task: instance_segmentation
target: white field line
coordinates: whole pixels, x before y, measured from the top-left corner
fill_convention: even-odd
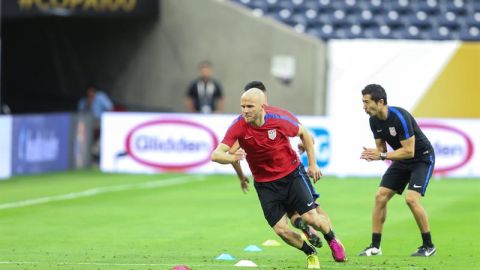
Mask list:
[[[0,204],[0,210],[4,209],[8,209],[21,207],[40,204],[57,201],[76,199],[77,198],[95,196],[101,194],[121,191],[139,189],[151,189],[161,187],[177,185],[197,181],[202,181],[206,179],[206,177],[200,176],[181,176],[179,177],[169,178],[161,180],[149,181],[149,182],[125,184],[93,188],[82,191],[58,195],[42,197],[38,198],[12,202]]]
[[[0,261],[0,265],[8,265],[12,264],[25,265],[43,265],[47,264],[64,265],[78,265],[101,266],[128,266],[135,267],[133,266],[172,267],[178,264],[158,263],[123,263],[81,262],[70,262],[28,261]],[[219,265],[209,264],[195,264],[197,265],[187,264],[183,263],[183,264],[194,268],[198,267],[219,268],[223,268],[238,267],[233,265],[234,263],[232,261],[232,265],[218,264]],[[352,269],[386,269],[385,265],[380,266],[364,265],[366,266],[354,264],[356,265],[351,265]],[[337,265],[335,264],[331,265],[327,265],[323,264],[321,269],[349,269],[348,265],[341,264]],[[390,267],[397,269],[425,269],[425,267],[409,266],[397,266],[393,265]],[[280,269],[278,265],[258,265],[258,268]]]

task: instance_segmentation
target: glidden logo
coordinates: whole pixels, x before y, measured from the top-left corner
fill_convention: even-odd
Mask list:
[[[167,119],[163,120],[157,120],[143,123],[135,127],[128,134],[126,140],[126,145],[127,153],[136,161],[142,164],[160,169],[171,170],[183,170],[198,166],[209,162],[211,153],[218,143],[218,140],[214,133],[207,127],[195,122],[179,119]]]
[[[465,165],[471,158],[473,154],[473,143],[466,133],[456,128],[442,124],[430,123],[421,123],[420,126],[432,144],[435,151],[436,157],[435,173],[443,174],[457,169]]]

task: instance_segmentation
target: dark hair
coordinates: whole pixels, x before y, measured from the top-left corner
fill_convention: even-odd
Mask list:
[[[199,70],[200,69],[204,67],[207,67],[212,68],[212,63],[210,61],[206,60],[201,62],[200,62],[198,66]]]
[[[368,84],[362,91],[362,95],[370,95],[372,100],[376,102],[377,104],[382,98],[384,101],[384,105],[387,105],[387,95],[383,87],[377,84]]]
[[[264,84],[260,81],[252,81],[248,83],[244,86],[244,91],[246,91],[252,88],[256,88],[262,90],[264,92],[266,92],[266,88]]]
[[[96,84],[90,82],[88,83],[87,84],[85,89],[88,89],[86,90],[91,89],[96,90],[97,88]]]

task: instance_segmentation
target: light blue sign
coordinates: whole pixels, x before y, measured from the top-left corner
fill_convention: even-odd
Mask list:
[[[317,161],[317,165],[321,168],[326,167],[329,163],[331,147],[330,139],[330,135],[327,129],[321,128],[308,128],[312,135],[314,139],[314,144],[315,154]],[[301,160],[304,166],[308,168],[308,161],[306,153],[301,154]]]

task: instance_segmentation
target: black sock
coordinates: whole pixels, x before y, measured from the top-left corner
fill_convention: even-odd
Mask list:
[[[315,254],[316,252],[316,251],[313,247],[309,245],[304,241],[302,247],[300,248],[299,249],[305,253],[307,255]]]
[[[425,232],[427,233],[422,233],[421,235],[423,242],[423,246],[429,247],[433,247],[434,246],[431,239],[431,235],[430,232]]]
[[[295,219],[293,223],[293,226],[296,228],[300,229],[301,223],[303,222],[301,218],[300,217],[296,219]]]
[[[329,229],[331,230],[327,233],[325,234],[323,234],[326,241],[329,243],[335,238],[335,234],[334,234],[333,230]]]
[[[381,233],[372,233],[372,243],[371,243],[373,247],[378,248],[380,248],[381,238]]]

